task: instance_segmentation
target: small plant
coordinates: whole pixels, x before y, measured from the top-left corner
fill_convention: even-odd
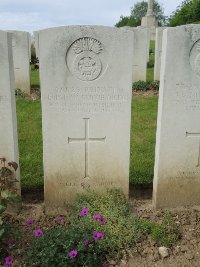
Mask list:
[[[178,228],[170,212],[165,213],[165,214],[161,224],[154,223],[146,220],[141,220],[140,225],[140,230],[145,234],[149,234],[154,241],[160,246],[162,245],[165,246],[169,247],[175,244],[176,242],[180,237],[180,233]]]
[[[134,82],[132,88],[135,91],[144,91],[153,90],[158,91],[159,89],[159,81],[151,81],[153,82],[145,81],[147,82],[143,81],[139,80],[141,81]]]
[[[6,159],[4,158],[0,158],[0,161],[2,166],[0,169],[0,253],[2,249],[3,251],[3,241],[6,234],[6,230],[8,229],[8,226],[4,223],[3,218],[3,214],[6,210],[8,205],[13,203],[14,202],[19,199],[18,194],[17,196],[16,190],[15,183],[18,182],[15,177],[15,171],[17,170],[18,166],[16,162],[8,162],[6,165]]]
[[[25,98],[26,97],[25,93],[20,89],[19,88],[15,89],[15,96],[19,98]]]

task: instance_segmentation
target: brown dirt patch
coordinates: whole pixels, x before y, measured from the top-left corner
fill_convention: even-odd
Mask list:
[[[133,96],[158,96],[159,95],[159,91],[151,90],[147,90],[149,91],[133,91]]]

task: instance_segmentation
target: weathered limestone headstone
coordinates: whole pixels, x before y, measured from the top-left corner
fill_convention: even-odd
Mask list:
[[[16,31],[11,31],[13,36],[12,38],[13,56],[14,66],[15,82],[15,86],[17,89],[21,89],[24,93],[29,94],[30,94],[30,43],[30,35],[28,32]]]
[[[0,31],[0,158],[6,158],[7,163],[13,161],[19,164],[18,151],[18,142],[17,131],[16,114],[15,92],[14,81],[14,73],[12,53],[12,40],[11,33],[3,32],[5,31]],[[19,182],[15,184],[19,195],[21,194],[20,189],[20,184]],[[19,181],[20,176],[19,167],[16,172],[16,179]]]
[[[133,54],[132,69],[132,81],[135,82],[140,80],[145,81],[146,81],[147,64],[148,58],[147,50],[149,49],[149,33],[147,28],[138,28],[125,26],[123,29],[129,30],[133,32],[134,34]]]
[[[128,196],[129,158],[130,137],[132,70],[133,35],[128,31],[115,28],[99,26],[67,26],[39,31],[40,65],[41,91],[42,95],[43,130],[44,158],[45,196],[46,213],[62,213],[67,203],[72,203],[77,193],[89,189],[102,192],[111,187],[121,188]]]
[[[155,58],[154,75],[154,80],[155,80],[159,81],[160,79],[161,60],[162,51],[162,47],[163,31],[167,28],[165,27],[160,27],[156,29],[156,33],[155,48]]]
[[[148,0],[148,8],[146,16],[142,18],[141,25],[143,27],[145,27],[149,29],[151,33],[151,40],[155,40],[155,34],[157,25],[158,27],[158,23],[156,19],[156,18],[153,13],[153,0]]]
[[[156,146],[156,152],[154,180],[153,203],[156,208],[165,207],[173,207],[195,205],[200,205],[200,89],[200,25],[189,25],[166,29],[163,33],[163,48],[161,62],[161,78],[158,114]]]

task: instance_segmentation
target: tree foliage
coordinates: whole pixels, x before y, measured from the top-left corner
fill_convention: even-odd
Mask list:
[[[147,1],[140,1],[142,2],[137,2],[131,9],[131,16],[135,18],[136,21],[140,24],[141,24],[141,19],[146,15],[148,7],[148,5]],[[161,25],[165,24],[165,18],[163,9],[159,3],[158,1],[154,0],[153,5],[153,13],[157,20],[159,25],[161,26]]]
[[[200,0],[186,0],[182,2],[180,6],[177,7],[177,8],[172,14],[169,19],[169,26],[176,26],[193,23],[200,23]]]
[[[133,17],[129,16],[120,16],[120,18],[119,22],[117,22],[115,26],[117,27],[121,27],[126,26],[134,27],[138,26],[135,19]]]
[[[121,16],[119,22],[117,22],[115,26],[117,27],[130,26],[136,27],[141,25],[141,19],[146,15],[148,7],[148,5],[147,1],[139,1],[141,2],[137,2],[132,8],[131,6],[131,15],[129,16]],[[159,26],[164,25],[166,20],[163,9],[159,3],[155,0],[153,4],[153,12],[155,16],[158,21]]]

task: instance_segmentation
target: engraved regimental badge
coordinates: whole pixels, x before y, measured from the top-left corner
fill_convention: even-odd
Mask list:
[[[102,71],[102,65],[101,60],[99,56],[102,52],[103,48],[102,44],[97,40],[93,38],[85,37],[77,40],[71,45],[68,51],[67,56],[67,64],[70,71],[77,78],[84,81],[90,81],[94,80],[99,77]]]
[[[190,62],[192,69],[196,75],[200,76],[200,40],[198,40],[193,46],[190,53]]]

